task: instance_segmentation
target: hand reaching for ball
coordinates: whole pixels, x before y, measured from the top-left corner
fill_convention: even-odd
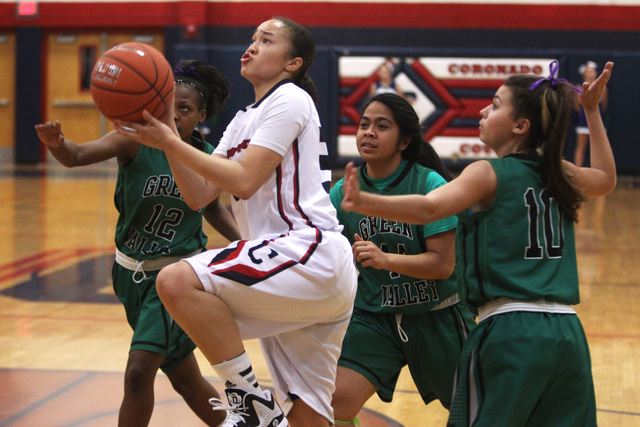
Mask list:
[[[61,130],[61,124],[59,120],[55,122],[48,122],[41,124],[34,125],[37,132],[39,139],[46,145],[52,148],[57,148],[61,146],[64,142],[64,138],[63,134]]]
[[[182,142],[175,127],[175,123],[167,118],[173,116],[173,108],[169,108],[166,113],[162,116],[163,121],[159,120],[154,117],[146,109],[142,116],[145,121],[144,123],[132,122],[117,120],[114,123],[118,134],[129,137],[139,143],[161,150],[165,151],[171,148],[172,144],[181,143]],[[167,123],[172,124],[171,128]]]

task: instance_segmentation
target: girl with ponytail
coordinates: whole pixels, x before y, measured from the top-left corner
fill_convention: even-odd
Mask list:
[[[302,64],[297,70],[293,72],[291,78],[294,83],[306,91],[317,104],[318,93],[315,84],[308,73],[315,56],[315,43],[308,29],[305,27],[289,19],[282,17],[275,18],[282,23],[287,30],[287,35],[291,44],[291,48],[289,55],[294,58],[299,56],[302,60]]]
[[[380,196],[359,190],[359,175],[353,165],[347,165],[342,209],[397,221],[427,223],[458,213],[456,260],[462,270],[461,297],[478,316],[478,324],[466,339],[462,352],[448,426],[479,426],[596,425],[596,406],[588,344],[581,323],[572,306],[580,303],[574,229],[582,198],[603,196],[613,191],[616,184],[615,162],[598,107],[598,103],[610,77],[613,64],[609,61],[597,81],[583,83],[579,99],[585,110],[591,136],[591,168],[579,167],[562,159],[563,145],[569,126],[574,94],[569,83],[557,77],[558,63],[553,61],[547,78],[517,75],[508,78],[497,91],[491,104],[481,111],[480,139],[497,153],[499,158],[474,162],[465,168],[457,178],[423,196]]]
[[[241,58],[241,74],[254,86],[255,102],[237,113],[228,126],[213,155],[206,155],[178,142],[173,130],[147,114],[145,124],[117,123],[119,133],[164,151],[169,159],[181,193],[187,203],[197,210],[224,191],[232,195],[232,207],[243,239],[225,248],[207,251],[161,271],[157,283],[158,293],[172,318],[183,327],[225,382],[227,403],[215,398],[210,401],[216,410],[228,412],[225,427],[255,425],[306,427],[328,427],[334,423],[331,401],[340,347],[352,311],[356,290],[356,272],[349,243],[343,235],[328,193],[331,177],[326,160],[329,151],[321,138],[320,122],[315,103],[316,89],[307,74],[315,53],[314,41],[307,29],[285,18],[274,18],[261,24],[254,33],[249,46]],[[257,382],[242,340],[258,338],[275,384],[275,396]]]

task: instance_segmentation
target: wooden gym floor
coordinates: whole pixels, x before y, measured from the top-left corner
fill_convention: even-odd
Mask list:
[[[58,166],[26,168],[0,167],[0,426],[115,426],[122,394],[124,370],[131,333],[122,309],[111,289],[110,271],[113,260],[113,239],[117,215],[113,203],[116,164],[108,163],[76,170],[63,169]],[[590,201],[584,206],[577,234],[582,303],[576,307],[590,342],[600,427],[640,426],[640,261],[640,190],[638,178],[621,177],[616,191],[605,198]],[[427,406],[422,403],[406,370],[401,376],[393,403],[385,404],[375,396],[370,399],[361,415],[363,427],[388,426],[445,426],[447,413],[437,401]],[[166,377],[159,373],[156,383],[156,405],[150,426],[198,426],[202,424],[172,389]],[[246,346],[261,384],[270,387],[271,381],[255,341],[247,341]],[[202,355],[196,350],[203,374],[222,391],[222,385]],[[226,245],[225,240],[207,226],[211,247]]]

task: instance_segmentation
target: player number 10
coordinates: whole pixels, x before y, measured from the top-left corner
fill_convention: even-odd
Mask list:
[[[525,259],[539,259],[543,257],[543,251],[540,239],[539,227],[543,226],[544,248],[548,258],[561,258],[564,244],[563,215],[557,204],[546,189],[543,189],[537,198],[534,188],[528,188],[524,196],[525,205],[528,207],[529,223],[529,244],[525,252]],[[540,206],[544,215],[540,216]],[[539,223],[541,219],[542,224]]]

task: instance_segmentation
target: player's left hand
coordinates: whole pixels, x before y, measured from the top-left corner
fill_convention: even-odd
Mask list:
[[[130,122],[118,120],[114,122],[118,134],[125,136],[145,145],[162,150],[167,150],[173,144],[182,142],[176,134],[175,125],[173,129],[166,124],[152,116],[146,109],[143,113],[144,123]]]
[[[356,261],[360,263],[362,267],[372,267],[376,269],[386,269],[387,254],[382,251],[377,245],[372,242],[363,240],[357,233],[354,235],[355,241],[352,246],[354,257]]]
[[[597,108],[607,84],[610,78],[613,66],[613,62],[608,61],[605,65],[604,69],[598,78],[592,83],[583,82],[582,87],[582,92],[579,96],[580,103],[581,103],[585,110]]]

